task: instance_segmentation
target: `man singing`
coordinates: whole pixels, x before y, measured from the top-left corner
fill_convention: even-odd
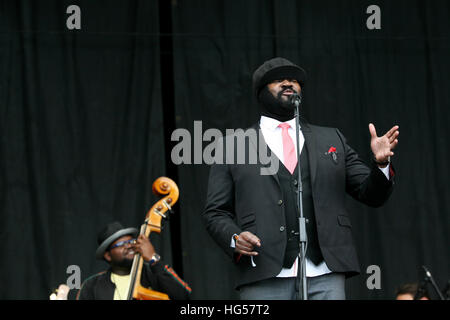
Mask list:
[[[304,119],[300,120],[301,131],[296,137],[294,107],[290,100],[291,94],[300,94],[306,80],[306,73],[302,68],[283,58],[275,58],[265,62],[253,73],[253,87],[261,112],[260,122],[250,127],[261,132],[263,144],[280,164],[277,171],[270,175],[261,175],[262,162],[241,164],[229,163],[211,165],[207,197],[203,218],[210,235],[233,260],[237,270],[237,284],[241,299],[280,299],[287,300],[297,298],[296,280],[299,263],[299,229],[298,225],[299,209],[297,203],[298,170],[301,170],[303,214],[306,219],[307,246],[306,255],[306,268],[308,299],[345,299],[345,278],[359,273],[359,266],[351,232],[351,223],[345,207],[345,193],[349,194],[355,199],[373,207],[380,207],[392,193],[394,171],[390,161],[399,136],[398,126],[392,127],[385,135],[378,137],[374,125],[369,123],[370,144],[373,155],[370,165],[365,164],[354,150],[346,143],[346,139],[338,129],[318,126],[307,123]],[[250,144],[246,152],[260,154],[261,143]],[[300,156],[298,161],[297,140],[299,138]]]

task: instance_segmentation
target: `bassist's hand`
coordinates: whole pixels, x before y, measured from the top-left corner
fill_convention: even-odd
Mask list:
[[[148,238],[141,234],[142,235],[139,235],[136,241],[131,247],[133,250],[141,255],[145,261],[150,261],[152,257],[155,252],[155,250],[153,246]]]

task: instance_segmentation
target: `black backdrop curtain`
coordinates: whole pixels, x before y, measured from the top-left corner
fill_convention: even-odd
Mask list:
[[[396,123],[400,126],[400,142],[393,161],[398,172],[394,194],[386,205],[378,209],[370,209],[349,199],[348,203],[362,274],[347,281],[347,294],[350,299],[392,299],[397,284],[421,280],[420,266],[426,264],[442,287],[450,277],[449,236],[449,175],[447,146],[450,94],[447,88],[450,78],[450,3],[446,1],[285,1],[281,0],[225,1],[0,1],[0,206],[2,222],[0,232],[4,252],[0,268],[1,299],[46,299],[52,288],[65,281],[67,265],[80,265],[83,278],[105,268],[106,264],[94,260],[97,232],[107,221],[118,220],[127,225],[137,226],[155,199],[151,193],[151,184],[158,176],[167,175],[175,179],[181,189],[176,218],[155,241],[167,262],[181,260],[175,266],[192,287],[194,299],[234,299],[232,265],[206,233],[200,218],[205,199],[208,168],[205,164],[175,166],[170,159],[172,128],[186,128],[192,133],[195,120],[202,120],[202,129],[246,128],[258,120],[258,109],[251,93],[251,74],[264,60],[276,56],[287,57],[307,70],[309,78],[304,90],[304,113],[311,123],[339,127],[350,143],[366,160],[370,157],[368,122],[374,122],[380,134]],[[66,30],[67,7],[73,3],[81,7],[81,30]],[[368,30],[366,7],[375,3],[381,8],[381,30]],[[381,289],[368,290],[366,268],[375,264],[381,269]]]
[[[68,265],[79,265],[83,280],[93,273],[105,269],[107,264],[95,260],[98,231],[107,223],[117,220],[128,226],[138,226],[155,200],[152,194],[152,183],[159,176],[165,174],[165,164],[162,107],[161,101],[158,6],[156,1],[1,1],[2,22],[0,54],[1,166],[0,176],[1,238],[5,247],[1,265],[1,298],[48,298],[50,291],[66,281]],[[75,3],[81,8],[82,30],[69,31],[66,27],[66,7]],[[161,254],[170,262],[170,242]]]
[[[173,8],[175,106],[178,126],[192,129],[194,120],[202,120],[203,130],[210,128],[246,128],[258,120],[258,109],[251,93],[251,74],[262,62],[274,56],[283,56],[303,66],[310,76],[304,89],[304,113],[311,123],[339,127],[350,143],[368,161],[370,153],[368,123],[373,122],[381,134],[395,124],[400,126],[400,143],[393,160],[398,172],[395,190],[389,202],[380,209],[370,209],[349,199],[348,204],[363,275],[348,280],[347,293],[349,298],[392,298],[397,284],[420,279],[420,265],[425,264],[434,272],[443,287],[450,274],[449,244],[449,187],[446,181],[449,176],[447,147],[450,93],[447,88],[450,79],[449,2],[426,1],[177,1]],[[185,247],[184,267],[200,297],[227,298],[231,296],[230,263],[201,227],[197,233],[187,232],[200,226],[200,214],[205,198],[208,169],[204,166],[179,166],[180,184],[183,191],[182,240],[193,245]],[[382,29],[371,31],[366,28],[366,7],[377,3],[381,10]],[[366,268],[371,265],[379,265],[381,272],[381,290],[368,290]],[[201,242],[203,249],[199,251],[194,244]]]

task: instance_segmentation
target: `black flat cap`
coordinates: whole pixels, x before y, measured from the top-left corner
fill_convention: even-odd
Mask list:
[[[258,98],[259,93],[262,88],[269,83],[275,80],[284,79],[296,79],[303,88],[306,81],[306,74],[305,70],[288,60],[280,57],[277,57],[272,59],[265,61],[261,66],[257,68],[253,74],[253,88],[256,98]]]

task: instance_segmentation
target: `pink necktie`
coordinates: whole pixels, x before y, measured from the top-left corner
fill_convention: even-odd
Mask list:
[[[279,126],[282,130],[283,152],[284,157],[284,161],[283,163],[287,169],[288,169],[291,174],[293,173],[297,164],[297,158],[295,150],[295,147],[292,139],[289,135],[288,133],[288,129],[291,126],[287,123],[280,123]]]

